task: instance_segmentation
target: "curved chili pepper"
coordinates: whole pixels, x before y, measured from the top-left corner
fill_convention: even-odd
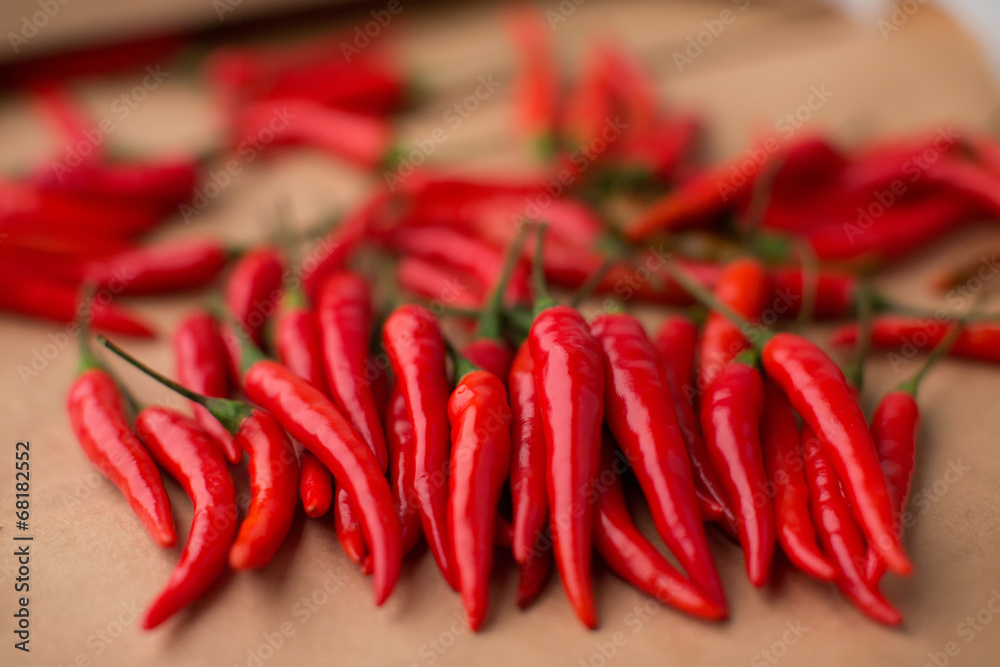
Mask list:
[[[89,277],[100,288],[107,288],[117,294],[156,294],[202,288],[216,278],[226,266],[231,254],[215,240],[185,241],[138,247],[99,261],[89,269]]]
[[[804,572],[821,580],[833,580],[835,571],[819,549],[810,514],[809,489],[805,476],[799,429],[795,419],[795,414],[785,395],[769,379],[765,384],[764,406],[760,430],[760,436],[764,465],[773,494],[774,511],[778,542],[794,565]]]
[[[398,385],[394,385],[391,392],[386,420],[385,433],[389,457],[389,478],[394,504],[402,528],[402,552],[404,556],[414,549],[422,536],[421,519],[419,505],[414,487],[413,426],[410,421],[407,403]]]
[[[105,157],[102,142],[96,143],[88,138],[88,131],[94,132],[93,123],[78,103],[72,98],[64,85],[53,82],[44,82],[30,87],[31,97],[37,107],[46,117],[68,147],[77,147],[83,145],[90,147],[86,155],[79,155],[85,162],[75,167],[78,169],[88,164],[102,161]]]
[[[692,402],[697,392],[692,384],[698,332],[697,327],[691,320],[683,316],[677,315],[664,319],[653,342],[659,354],[660,368],[673,400],[678,426],[686,444],[692,470],[698,502],[706,520],[722,519],[735,526],[733,513],[724,489],[710,458],[701,433],[701,427]]]
[[[88,348],[87,331],[83,330],[78,334],[81,338],[81,355],[79,372],[67,395],[67,409],[73,431],[88,459],[122,492],[132,509],[154,541],[164,547],[171,547],[177,542],[169,498],[158,470],[150,455],[130,428],[126,414],[126,405],[119,387],[115,381],[98,363]]]
[[[320,290],[316,309],[325,375],[331,397],[372,450],[384,471],[388,463],[385,439],[377,406],[374,397],[372,380],[367,373],[369,369],[369,344],[374,317],[371,304],[371,296],[367,282],[359,276],[345,272],[334,274],[327,278]],[[335,501],[335,526],[339,541],[354,562],[361,563],[367,552],[357,519],[357,512],[343,488],[337,490]]]
[[[384,347],[388,355],[401,393],[404,397],[413,431],[412,455],[415,491],[424,533],[439,568],[450,585],[457,588],[457,578],[447,529],[448,421],[447,403],[450,393],[445,364],[445,345],[436,318],[425,308],[412,305],[398,307],[387,319],[382,334]]]
[[[701,588],[718,608],[725,609],[725,597],[710,552],[699,512],[686,448],[678,423],[669,388],[665,383],[657,355],[642,326],[635,318],[623,313],[600,315],[589,328],[603,349],[605,385],[605,418],[612,434],[630,462],[649,504],[658,533],[697,586]]]
[[[714,621],[726,617],[725,607],[712,602],[700,588],[683,578],[641,533],[635,525],[627,509],[618,466],[626,467],[614,457],[614,443],[608,439],[603,449],[600,482],[598,487],[596,520],[594,534],[595,547],[603,559],[618,576],[661,602],[698,617]]]
[[[745,258],[732,261],[722,273],[715,287],[715,298],[749,320],[753,321],[759,318],[765,307],[767,295],[767,276],[761,264],[753,259]],[[698,360],[697,376],[699,389],[707,390],[726,365],[752,344],[741,330],[721,314],[713,311],[709,314],[703,329]]]
[[[249,398],[272,413],[286,430],[331,470],[335,479],[346,488],[357,507],[366,541],[371,546],[376,604],[381,604],[388,596],[399,577],[401,562],[400,526],[396,516],[388,483],[374,454],[348,421],[324,395],[280,364],[263,358],[251,362],[244,353],[244,388]]]
[[[767,582],[774,548],[774,521],[771,501],[765,492],[767,479],[763,465],[759,432],[764,400],[764,388],[760,375],[755,368],[738,358],[724,368],[704,394],[701,411],[701,422],[709,453],[730,499],[734,505],[739,540],[745,554],[748,577],[753,585],[762,586]]]
[[[581,201],[569,198],[556,199],[540,210],[535,211],[530,197],[511,195],[497,195],[483,199],[477,199],[468,205],[472,209],[467,219],[459,218],[455,226],[461,229],[473,228],[478,236],[495,245],[508,247],[517,237],[524,221],[544,222],[549,230],[548,244],[570,247],[577,251],[588,250],[592,252],[600,244],[605,232],[603,223],[591,206]],[[531,258],[530,240],[525,247],[527,259]],[[431,218],[437,224],[441,224],[440,218]]]
[[[601,346],[591,333],[583,317],[575,309],[556,305],[548,295],[541,274],[541,262],[535,261],[536,315],[528,336],[547,454],[547,486],[555,557],[565,590],[580,620],[588,627],[596,627],[597,621],[590,576],[594,507],[584,497],[597,474],[601,444],[601,429],[604,413],[604,369]],[[543,244],[540,234],[535,250],[541,257]]]
[[[263,344],[263,334],[267,322],[277,307],[281,297],[284,271],[284,261],[279,251],[271,247],[261,247],[250,251],[240,257],[232,269],[226,281],[224,295],[226,306],[243,332],[259,347]]]
[[[316,313],[308,307],[305,296],[299,289],[287,288],[282,296],[274,324],[274,348],[280,361],[294,373],[322,392],[327,393],[327,384],[323,364],[323,356]]]
[[[448,505],[448,525],[454,557],[453,566],[470,627],[475,631],[480,628],[488,609],[490,576],[494,542],[494,525],[501,492],[508,473],[510,458],[510,411],[503,382],[492,373],[476,368],[466,360],[459,357],[456,361],[456,373],[460,378],[449,399],[448,408],[452,445]]]
[[[874,317],[871,324],[871,343],[873,347],[884,349],[898,349],[905,346],[921,351],[928,351],[941,344],[947,334],[947,326],[932,318],[918,318],[894,315]],[[974,321],[965,325],[949,352],[950,356],[1000,363],[1000,323],[987,321],[979,322]],[[831,342],[836,345],[854,344],[858,339],[858,327],[855,323],[839,327],[831,337]]]
[[[519,564],[519,576],[516,596],[518,607],[524,609],[531,605],[541,593],[551,577],[554,567],[551,549],[541,550],[530,554],[523,564]]]
[[[312,518],[318,518],[326,514],[330,509],[333,499],[333,482],[331,473],[318,458],[307,450],[302,450],[299,457],[300,473],[299,491],[306,515]]]
[[[811,495],[812,510],[817,532],[825,550],[835,567],[837,587],[860,609],[871,618],[887,625],[899,625],[902,616],[884,598],[881,594],[866,582],[858,564],[864,562],[864,544],[855,524],[851,511],[838,485],[838,476],[826,454],[826,448],[815,435],[810,426],[805,423],[801,432],[803,452]]]
[[[184,319],[176,330],[173,339],[176,375],[180,383],[196,392],[213,397],[228,397],[230,389],[226,350],[218,324],[212,316],[204,312],[197,312]],[[195,418],[205,431],[216,440],[230,463],[240,463],[243,454],[231,435],[203,406],[195,402],[192,406]]]
[[[611,73],[603,53],[597,49],[591,49],[585,54],[580,75],[563,108],[559,126],[561,139],[573,149],[587,147],[596,139],[600,138],[601,131],[613,115],[613,102],[609,81]],[[574,164],[570,168],[575,173],[579,166]]]
[[[510,483],[513,511],[513,522],[514,532],[512,549],[515,560],[523,565],[533,558],[539,558],[537,546],[548,519],[548,511],[546,481],[546,445],[535,383],[534,368],[529,345],[526,341],[520,347],[512,365],[508,378],[512,416],[511,426],[512,456],[510,466]]]
[[[78,305],[78,288],[72,284],[49,280],[46,276],[30,274],[23,271],[12,272],[4,271],[4,285],[0,292],[0,310],[69,324],[79,318],[80,308],[89,309],[93,328],[108,332],[115,332],[142,338],[155,338],[155,331],[138,317],[126,309],[102,299],[95,300],[92,305],[82,306]]]
[[[806,339],[793,334],[779,333],[770,338],[762,347],[762,361],[767,374],[787,395],[791,404],[820,439],[835,469],[865,536],[893,570],[901,574],[908,574],[912,567],[893,529],[891,503],[872,438],[859,405],[841,370],[823,351]]]
[[[220,451],[195,421],[179,413],[157,406],[142,409],[137,418],[137,431],[157,462],[179,482],[193,502],[194,510],[190,533],[179,562],[162,591],[147,609],[142,621],[142,627],[147,630],[154,628],[202,595],[225,569],[230,547],[236,534],[238,513],[235,486]]]
[[[321,150],[337,158],[344,159],[366,169],[373,169],[389,158],[391,145],[391,128],[384,118],[333,109],[310,101],[291,99],[256,102],[241,108],[232,124],[235,129],[234,141],[238,144],[259,141],[264,137],[273,137],[265,146],[302,145]]]
[[[281,74],[264,95],[264,99],[277,100],[288,99],[309,101],[325,106],[360,114],[377,115],[388,114],[402,107],[408,100],[408,87],[402,76],[374,58],[352,58],[349,63],[341,58],[298,66]]]
[[[270,562],[283,541],[292,523],[298,493],[299,467],[293,446],[279,423],[268,413],[257,410],[242,421],[234,440],[249,456],[249,477],[251,488],[251,501],[245,518],[229,553],[229,563],[235,569],[253,569],[262,567]]]

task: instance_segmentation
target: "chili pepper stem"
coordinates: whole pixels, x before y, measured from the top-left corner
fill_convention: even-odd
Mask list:
[[[571,307],[578,308],[584,300],[590,297],[601,284],[610,269],[614,267],[616,260],[612,258],[608,258],[590,275],[571,297],[570,302]]]
[[[504,295],[520,259],[526,234],[526,225],[522,225],[507,252],[500,276],[497,281],[479,314],[475,338],[502,341],[502,319]]]
[[[871,290],[867,284],[863,283],[858,289],[857,298],[858,322],[859,326],[856,356],[844,369],[845,377],[857,390],[861,390],[864,380],[864,365],[870,349],[872,328],[872,319],[878,296]]]
[[[932,351],[921,367],[914,376],[898,385],[897,390],[905,392],[915,397],[921,382],[931,368],[947,355],[959,338],[964,328],[963,322],[959,320],[954,323],[946,336]]]
[[[535,255],[532,270],[532,274],[535,292],[534,314],[537,315],[541,312],[558,304],[551,296],[548,289],[544,275],[544,242],[547,225],[543,223],[538,225],[538,237],[535,250]]]
[[[203,406],[234,436],[239,432],[241,423],[251,414],[251,408],[243,403],[226,399],[210,397],[194,392],[154,370],[125,351],[119,346],[98,333],[96,338],[99,343],[127,362],[141,371],[182,396]]]
[[[88,309],[80,308],[78,312],[78,324],[80,337],[78,375],[88,370],[95,369],[102,367],[90,344],[90,325],[93,298],[95,287],[92,282],[87,282],[81,287],[79,304],[87,304],[92,306]]]

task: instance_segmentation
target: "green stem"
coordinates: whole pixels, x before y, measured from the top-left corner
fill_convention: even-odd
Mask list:
[[[901,383],[897,389],[908,393],[915,397],[920,383],[927,373],[937,362],[948,354],[959,338],[964,329],[964,325],[962,321],[956,320],[946,336],[932,351],[923,365],[913,377],[908,380]]]
[[[508,285],[521,258],[526,234],[526,225],[522,225],[507,251],[502,270],[497,282],[480,312],[477,324],[476,338],[489,340],[502,341],[502,317],[504,296]]]
[[[544,310],[558,305],[556,301],[552,298],[548,290],[544,275],[544,240],[547,229],[547,225],[543,224],[538,224],[538,236],[535,251],[534,264],[532,268],[535,292],[535,297],[534,312],[536,316]]]
[[[146,365],[103,336],[97,335],[97,339],[99,343],[144,373],[188,399],[206,408],[231,434],[236,435],[243,421],[252,414],[252,408],[248,405],[240,402],[222,398],[208,397],[193,391],[159,373]]]
[[[570,306],[574,308],[578,308],[582,302],[591,296],[601,284],[607,274],[617,263],[617,258],[608,258],[597,268],[575,292],[570,300]]]
[[[471,373],[482,369],[477,365],[462,354],[446,339],[445,344],[448,351],[452,358],[454,364],[455,372],[456,386],[467,375]]]
[[[78,367],[78,375],[92,369],[101,369],[102,365],[90,345],[90,323],[93,312],[93,298],[96,288],[94,284],[88,281],[82,285],[78,304],[77,322],[79,330],[78,334],[80,339],[79,352],[80,357]],[[84,303],[88,307],[81,307]]]
[[[818,286],[819,275],[816,255],[811,245],[807,241],[800,239],[794,243],[796,251],[799,256],[802,274],[802,304],[796,322],[797,327],[801,328],[813,320]]]
[[[864,364],[870,351],[873,315],[876,301],[876,296],[867,283],[862,283],[857,290],[858,333],[857,346],[855,357],[844,369],[845,377],[857,390],[861,391],[864,380]]]

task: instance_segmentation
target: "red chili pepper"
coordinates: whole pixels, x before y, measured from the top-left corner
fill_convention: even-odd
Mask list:
[[[539,556],[537,546],[543,534],[548,518],[546,479],[546,445],[535,383],[534,368],[529,345],[525,342],[520,347],[512,365],[508,378],[512,416],[511,428],[512,454],[510,466],[510,484],[513,509],[513,522],[514,532],[512,549],[515,560],[522,565]]]
[[[509,470],[510,454],[510,411],[503,382],[493,374],[478,368],[459,356],[456,361],[457,386],[450,396],[448,408],[452,445],[448,503],[448,525],[454,557],[453,567],[470,627],[475,631],[480,628],[488,608],[490,579],[494,541],[494,524],[501,492]]]
[[[132,509],[154,541],[164,547],[171,547],[177,542],[170,503],[160,473],[152,459],[130,427],[126,412],[126,405],[118,384],[98,363],[89,348],[87,330],[78,332],[81,339],[81,356],[78,374],[67,395],[67,409],[73,431],[88,459],[122,492]]]
[[[32,100],[49,121],[67,147],[72,147],[85,164],[101,161],[104,157],[104,151],[100,141],[96,142],[88,137],[88,132],[94,133],[103,140],[103,134],[94,128],[93,123],[77,102],[73,100],[64,86],[51,82],[44,82],[31,88]]]
[[[447,531],[448,422],[447,404],[450,393],[445,364],[446,349],[437,321],[427,309],[413,305],[398,307],[387,319],[383,328],[382,339],[401,393],[404,397],[413,431],[413,456],[414,485],[424,533],[439,568],[447,581],[455,589],[458,584],[450,542]]]
[[[330,274],[343,269],[347,262],[364,242],[368,239],[390,202],[390,193],[386,190],[379,190],[364,201],[360,207],[347,216],[324,238],[317,242],[315,250],[301,262],[302,270],[302,283],[306,293],[310,299],[315,300],[324,281]]]
[[[805,477],[799,430],[794,411],[783,393],[770,381],[766,381],[763,417],[761,421],[760,437],[769,488],[773,490],[773,500],[778,542],[793,564],[805,573],[822,580],[832,580],[835,575],[834,569],[819,549],[810,514],[808,485]]]
[[[368,556],[368,548],[364,538],[363,531],[358,513],[354,507],[347,489],[337,484],[334,497],[334,526],[338,541],[344,552],[353,563],[364,567],[365,561]]]
[[[696,325],[689,319],[680,315],[668,317],[661,325],[654,342],[659,355],[660,367],[673,400],[678,426],[686,444],[694,480],[698,501],[706,520],[722,519],[729,524],[735,525],[735,519],[728,498],[706,448],[692,400],[698,394],[693,384],[694,376],[693,372],[698,331]]]
[[[532,553],[523,564],[519,564],[519,576],[516,597],[519,608],[525,609],[533,603],[544,589],[550,578],[554,568],[551,550],[546,550]]]
[[[732,261],[722,273],[715,288],[715,297],[747,319],[753,321],[760,317],[765,308],[768,294],[766,273],[760,263],[754,259],[746,258]],[[707,390],[726,365],[752,344],[741,330],[720,313],[710,312],[703,329],[698,360],[698,388]]]
[[[176,375],[180,383],[196,392],[213,397],[228,397],[230,388],[226,349],[218,324],[212,316],[204,312],[196,312],[183,320],[176,330],[173,339]],[[192,407],[196,421],[218,443],[228,460],[234,464],[242,461],[242,453],[229,432],[202,406],[195,402]]]
[[[712,602],[699,587],[686,580],[676,570],[639,531],[629,515],[619,474],[627,467],[614,455],[614,443],[607,439],[602,456],[601,474],[597,489],[597,509],[594,538],[597,551],[617,575],[662,603],[669,604],[682,611],[704,619],[715,620],[726,618],[725,607]]]
[[[249,477],[251,488],[251,500],[244,520],[229,554],[229,563],[235,569],[253,569],[262,567],[270,562],[281,545],[293,521],[298,494],[299,465],[292,445],[281,426],[274,417],[264,411],[256,410],[242,421],[234,440],[249,456]]]
[[[88,164],[70,168],[45,167],[34,174],[32,180],[42,191],[64,192],[93,197],[121,198],[127,200],[147,201],[161,203],[165,207],[175,206],[189,200],[197,183],[199,166],[192,158],[176,158],[158,161],[114,164],[106,163]]]
[[[138,247],[96,262],[89,270],[89,277],[100,288],[106,288],[117,294],[157,294],[203,288],[217,277],[228,263],[231,253],[216,240],[184,241]]]
[[[9,232],[3,242],[8,250],[27,250],[50,255],[60,258],[67,258],[77,262],[85,260],[90,261],[111,256],[135,248],[135,243],[128,237],[96,235],[90,232],[77,230],[60,232],[56,235],[36,230],[32,232]]]
[[[566,592],[580,620],[588,627],[596,627],[597,621],[590,576],[594,507],[585,498],[586,490],[596,477],[600,457],[601,431],[604,409],[604,372],[601,347],[580,314],[572,308],[556,305],[547,294],[541,274],[541,262],[536,260],[536,316],[528,335],[547,453],[547,484],[555,558]],[[536,249],[541,257],[543,244],[540,237]]]
[[[480,281],[451,267],[445,266],[413,257],[403,257],[398,260],[396,267],[396,280],[402,289],[411,294],[429,300],[432,304],[445,304],[452,307],[473,310],[478,309],[485,296],[485,290]]]
[[[555,134],[558,114],[558,73],[553,60],[550,30],[539,11],[525,7],[508,11],[508,32],[520,55],[520,69],[515,86],[517,101],[515,105],[516,123],[520,131],[529,142],[538,157],[546,159],[554,152],[556,138]]]
[[[458,269],[474,277],[483,285],[495,285],[502,273],[503,253],[478,239],[454,231],[448,228],[438,227],[434,228],[401,228],[394,231],[388,240],[390,247],[404,255],[415,256],[430,262],[441,263]],[[518,270],[508,285],[505,297],[510,303],[526,300],[529,294],[526,273]]]
[[[810,486],[812,511],[817,531],[827,555],[834,564],[838,588],[860,609],[871,618],[887,625],[898,625],[901,621],[900,613],[888,603],[877,590],[867,584],[858,564],[864,562],[864,544],[855,524],[851,510],[838,484],[838,476],[842,483],[845,479],[834,471],[833,461],[827,458],[825,447],[816,436],[809,425],[804,424],[801,433],[803,452],[806,464],[806,476]]]
[[[400,527],[393,506],[389,486],[372,451],[335,406],[320,392],[278,363],[262,358],[256,361],[247,358],[248,348],[243,355],[245,392],[251,400],[270,411],[287,431],[331,470],[335,479],[345,487],[358,509],[365,540],[371,546],[376,604],[381,604],[388,596],[399,577],[401,561]]]
[[[696,144],[702,128],[702,121],[699,116],[692,114],[682,114],[656,120],[654,125],[641,134],[637,134],[634,129],[630,128],[630,140],[623,148],[619,160],[621,164],[620,169],[630,174],[635,174],[644,180],[655,180],[666,184],[676,180],[679,167],[683,166]]]
[[[755,586],[762,586],[767,582],[774,548],[774,518],[770,498],[766,495],[767,479],[763,465],[759,432],[764,400],[764,389],[760,375],[750,361],[738,358],[724,368],[707,390],[702,400],[701,421],[708,450],[734,508],[739,540],[745,554],[748,577]]]
[[[195,421],[179,413],[153,405],[140,411],[136,423],[137,431],[157,462],[181,484],[194,506],[191,528],[181,559],[161,592],[148,608],[142,620],[142,628],[148,630],[156,627],[202,595],[225,569],[229,550],[236,534],[238,513],[235,486],[220,451]]]
[[[725,609],[725,597],[708,545],[698,508],[686,447],[678,424],[670,390],[666,384],[657,355],[642,326],[635,318],[621,312],[598,316],[589,328],[603,349],[605,385],[605,418],[612,434],[630,462],[649,504],[657,531],[696,585],[721,609]]]
[[[391,129],[387,121],[381,118],[327,108],[313,102],[298,100],[275,100],[254,103],[239,110],[233,124],[237,148],[263,145],[269,147],[285,145],[302,145],[323,151],[337,158],[347,160],[365,169],[373,169],[388,159],[391,145]]]
[[[602,129],[613,119],[613,101],[610,88],[608,64],[602,53],[594,48],[585,55],[580,76],[563,108],[563,116],[560,121],[560,137],[573,149],[590,147],[591,142],[600,138]],[[578,165],[573,165],[573,170],[578,169]]]
[[[825,353],[808,340],[794,334],[780,333],[770,338],[762,347],[762,361],[767,374],[787,395],[792,405],[821,440],[868,542],[882,555],[893,570],[901,574],[910,573],[911,566],[893,529],[891,503],[872,438],[859,405],[841,370]]]
[[[266,246],[252,250],[241,256],[232,269],[226,280],[224,297],[227,308],[244,334],[258,346],[263,345],[263,334],[268,321],[280,302],[285,264],[280,252],[274,248]]]
[[[407,83],[400,74],[374,58],[353,58],[350,62],[331,60],[296,67],[281,74],[263,97],[270,100],[302,100],[359,114],[382,115],[388,114],[403,107],[408,100]]]
[[[402,528],[402,551],[404,556],[414,549],[422,536],[421,519],[419,505],[414,487],[413,426],[410,421],[407,402],[398,386],[394,384],[389,401],[389,408],[384,429],[389,455],[389,477],[395,508]]]
[[[858,286],[858,279],[851,274],[823,270],[816,273],[811,316],[816,319],[836,319],[848,317],[853,311],[856,305]],[[782,318],[792,318],[798,315],[805,301],[803,286],[803,272],[801,268],[785,267],[778,267],[768,270],[771,302],[776,315]]]
[[[473,229],[478,236],[496,246],[507,247],[513,242],[525,221],[544,222],[550,230],[549,243],[592,252],[601,242],[605,232],[603,223],[591,206],[576,200],[565,198],[553,200],[544,207],[539,207],[532,196],[510,195],[479,198],[466,205],[469,211],[465,216],[459,217],[450,226],[460,231]],[[529,240],[525,247],[525,254],[530,260],[532,247]],[[436,214],[427,221],[433,224],[442,224]]]
[[[287,284],[279,303],[274,325],[274,348],[280,361],[294,373],[323,393],[329,392],[324,369],[324,360],[320,337],[318,320],[316,312],[309,308],[305,296],[300,289],[290,288]]]
[[[0,291],[0,310],[63,323],[71,323],[77,319],[81,312],[90,312],[93,328],[103,331],[121,333],[142,338],[155,338],[155,331],[137,316],[124,308],[111,303],[104,298],[100,298],[88,305],[78,305],[78,288],[72,284],[49,280],[45,276],[19,272],[4,271],[3,287]],[[99,296],[107,297],[103,291]]]
[[[947,326],[934,318],[920,318],[892,315],[874,317],[871,327],[871,343],[874,348],[898,349],[906,345],[920,351],[928,351],[940,344],[947,334]],[[950,356],[1000,363],[1000,323],[984,321],[967,323],[949,352]],[[839,327],[830,338],[834,345],[846,345],[856,343],[858,335],[858,327],[855,323]]]
[[[302,450],[299,457],[300,475],[299,490],[306,516],[317,518],[324,516],[329,510],[333,500],[333,480],[330,472],[315,455],[311,454],[308,450]]]
[[[656,123],[660,113],[655,84],[643,69],[640,63],[612,42],[602,42],[599,46],[600,57],[604,61],[607,73],[607,82],[617,106],[621,107],[623,113],[629,123],[629,132],[634,135],[646,136]]]

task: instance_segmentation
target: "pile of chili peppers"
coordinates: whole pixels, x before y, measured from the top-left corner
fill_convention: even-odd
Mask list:
[[[16,233],[18,220],[51,221],[43,241],[61,247],[59,300],[28,278],[0,307],[66,321],[79,309],[101,331],[150,335],[152,331],[115,305],[76,301],[80,284],[106,288],[128,273],[120,294],[147,294],[220,285],[222,307],[194,311],[175,329],[176,382],[156,373],[104,337],[102,343],[192,401],[192,416],[154,405],[140,409],[83,340],[80,373],[69,391],[69,416],[84,452],[124,495],[155,543],[172,547],[177,538],[161,469],[180,482],[195,508],[189,540],[164,591],[148,606],[143,627],[152,628],[197,599],[227,569],[265,568],[280,548],[301,503],[305,516],[333,514],[335,534],[345,553],[373,582],[376,605],[386,600],[399,580],[403,559],[425,542],[445,581],[459,594],[471,628],[487,620],[493,555],[508,550],[519,570],[518,605],[527,608],[556,571],[581,623],[595,628],[599,620],[591,582],[594,552],[617,575],[659,601],[704,620],[726,619],[729,609],[707,536],[713,530],[729,537],[742,551],[753,586],[766,586],[782,561],[820,581],[832,582],[860,611],[887,626],[903,619],[878,588],[886,571],[909,576],[913,567],[901,544],[902,516],[914,470],[920,412],[915,399],[919,381],[944,354],[998,361],[999,326],[987,317],[953,313],[949,325],[876,294],[858,277],[944,237],[958,224],[1000,218],[1000,143],[949,129],[845,152],[822,136],[763,137],[746,154],[702,168],[694,159],[701,124],[695,114],[662,108],[642,67],[613,43],[598,42],[583,59],[582,74],[565,86],[552,57],[551,32],[540,15],[516,9],[506,23],[519,54],[515,131],[534,149],[543,177],[470,177],[428,166],[386,187],[377,187],[316,246],[324,253],[265,244],[235,254],[214,241],[133,249],[131,239],[190,193],[195,168],[94,163],[57,188],[42,176],[11,186],[27,203],[21,215],[4,213],[3,229]],[[234,147],[269,128],[275,144],[312,145],[366,169],[384,166],[392,144],[387,117],[408,102],[403,78],[373,55],[346,62],[334,40],[295,48],[223,49],[209,58],[208,71],[232,120]],[[864,355],[872,348],[918,347],[931,353],[925,367],[882,398],[869,420],[861,408]],[[59,224],[76,198],[107,207],[100,220],[117,220],[115,253],[96,256]],[[845,371],[798,328],[814,319],[858,320],[837,330],[834,343],[858,346],[857,358]],[[671,561],[635,526],[625,492],[642,494]],[[69,135],[81,131],[72,109],[51,90],[39,96]],[[634,301],[671,309],[653,334],[625,310]],[[0,262],[36,263],[58,251],[26,242]],[[371,267],[393,266],[395,289],[375,289]],[[246,473],[252,490],[249,508],[237,507],[234,478]],[[293,110],[288,131],[271,126],[276,105]],[[952,290],[971,272],[967,268],[936,282]],[[574,292],[571,306],[556,302],[549,285]]]

